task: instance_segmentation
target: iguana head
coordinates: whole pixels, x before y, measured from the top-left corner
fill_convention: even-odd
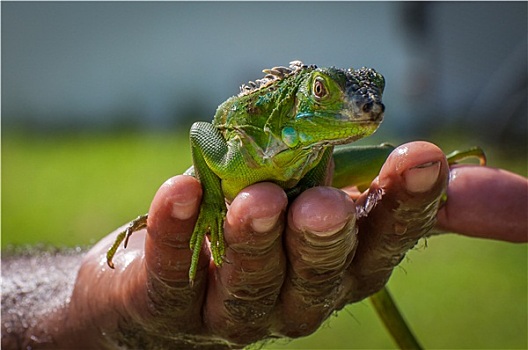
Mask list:
[[[351,69],[346,69],[330,68],[312,69],[303,77],[296,95],[294,112],[290,114],[293,118],[282,120],[281,131],[281,140],[290,147],[318,144],[339,144],[348,143],[371,134],[377,129],[383,118],[384,106],[381,100],[384,87],[384,77],[371,68]]]
[[[266,79],[258,81],[252,86],[243,86],[241,94],[246,94],[271,89],[277,94],[281,87],[288,83],[289,88],[284,90],[291,94],[291,98],[282,97],[283,101],[290,100],[288,109],[283,105],[270,115],[265,128],[273,135],[275,139],[289,148],[304,147],[327,144],[332,145],[348,143],[372,134],[376,130],[383,119],[384,106],[381,99],[385,83],[383,76],[370,68],[353,69],[325,68],[318,68],[314,65],[308,66],[303,64],[299,61],[293,61],[289,68],[277,67],[264,71],[268,74]]]

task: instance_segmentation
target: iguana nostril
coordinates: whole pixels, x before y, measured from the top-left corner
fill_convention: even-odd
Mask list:
[[[364,113],[368,113],[372,110],[373,106],[373,102],[369,102],[364,104],[363,103],[362,110]]]

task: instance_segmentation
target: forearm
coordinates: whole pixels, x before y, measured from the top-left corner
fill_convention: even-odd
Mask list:
[[[87,349],[111,349],[120,347],[139,348],[149,348],[156,346],[167,347],[176,346],[209,349],[226,348],[224,343],[209,336],[200,335],[198,330],[185,335],[180,327],[175,327],[169,334],[161,333],[157,330],[155,321],[145,324],[149,314],[145,285],[146,281],[141,264],[142,259],[135,259],[125,268],[124,263],[114,270],[109,270],[104,261],[104,254],[97,254],[101,250],[105,250],[108,242],[103,239],[88,252],[81,250],[46,250],[33,248],[18,252],[3,252],[2,261],[2,349],[68,349],[81,347]],[[142,257],[143,241],[139,232],[124,255]]]
[[[58,335],[65,326],[66,322],[66,314],[76,277],[82,259],[83,251],[79,249],[61,250],[38,250],[34,248],[18,252],[3,252],[2,267],[2,349],[37,348],[56,348]]]

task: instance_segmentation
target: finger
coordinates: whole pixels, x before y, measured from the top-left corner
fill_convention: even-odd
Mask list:
[[[412,142],[398,147],[391,153],[369,191],[358,200],[358,205],[365,205],[369,209],[374,206],[367,217],[359,220],[359,245],[350,269],[349,302],[361,300],[382,288],[388,280],[393,269],[403,258],[406,252],[414,246],[434,225],[437,211],[447,184],[448,166],[443,152],[433,144],[425,142]],[[381,200],[375,199],[381,194]]]
[[[170,179],[163,184],[156,194],[151,204],[148,221],[148,233],[145,243],[145,263],[149,278],[148,292],[152,307],[159,307],[159,312],[166,310],[171,310],[170,317],[179,316],[170,322],[177,330],[188,329],[191,325],[196,326],[199,322],[194,322],[199,316],[204,289],[204,284],[209,258],[204,249],[200,258],[197,276],[193,291],[189,285],[188,274],[192,253],[188,246],[200,205],[202,191],[199,182],[191,176],[180,175]]]
[[[350,261],[356,245],[355,208],[353,201],[342,191],[327,187],[315,187],[304,192],[294,201],[289,211],[286,239],[287,256],[290,264],[281,295],[280,309],[277,315],[279,320],[277,333],[290,337],[297,337],[309,334],[315,331],[334,309],[336,302],[339,298],[342,277]]]
[[[447,191],[447,201],[438,213],[438,227],[442,230],[449,232],[455,232],[474,237],[489,238],[513,242],[526,242],[528,238],[528,180],[524,177],[504,170],[487,167],[475,166],[458,166],[451,169],[450,180]]]
[[[270,317],[282,284],[285,272],[285,258],[282,248],[281,235],[284,224],[284,215],[287,204],[287,198],[284,192],[279,186],[269,183],[260,183],[248,187],[239,193],[232,203],[227,213],[225,229],[225,239],[227,244],[226,261],[219,269],[212,265],[212,277],[209,282],[206,304],[204,310],[204,318],[212,332],[237,344],[247,344],[263,338],[268,332]]]

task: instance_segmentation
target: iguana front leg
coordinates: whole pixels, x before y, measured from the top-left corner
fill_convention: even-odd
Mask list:
[[[202,185],[203,193],[199,214],[190,241],[190,248],[193,252],[189,272],[189,280],[192,285],[196,274],[199,258],[205,237],[209,232],[212,257],[216,265],[221,265],[225,251],[223,225],[227,210],[221,185],[221,179],[210,168],[227,167],[226,157],[228,152],[228,146],[221,133],[212,124],[204,122],[195,122],[191,128],[190,133],[190,139],[193,162],[193,167],[185,173],[198,178]],[[142,215],[130,223],[125,230],[119,234],[114,243],[107,253],[107,262],[110,268],[114,267],[112,260],[115,253],[121,242],[125,241],[125,249],[128,240],[132,233],[142,228],[146,227],[148,215]]]
[[[193,252],[189,274],[189,279],[192,284],[196,274],[197,266],[200,253],[206,233],[210,233],[210,244],[212,256],[216,265],[222,264],[225,251],[223,231],[223,225],[227,210],[221,185],[221,180],[211,169],[212,165],[217,166],[227,166],[225,161],[228,151],[227,143],[220,132],[212,124],[204,122],[197,122],[191,127],[190,134],[191,148],[194,167],[194,173],[201,183],[203,192],[199,215],[190,241],[190,248]]]

